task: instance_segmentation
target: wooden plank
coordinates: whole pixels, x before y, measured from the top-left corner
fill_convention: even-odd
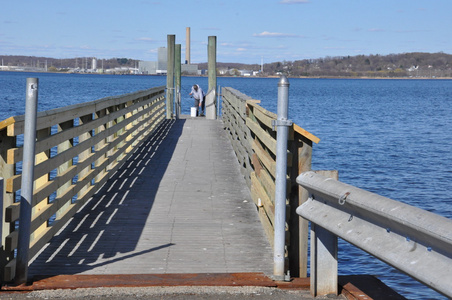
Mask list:
[[[275,207],[262,185],[259,181],[255,173],[251,173],[251,193],[253,200],[258,206],[262,206],[265,210],[272,224],[274,224]],[[260,201],[261,205],[258,205]]]
[[[15,117],[10,117],[2,121],[0,121],[0,131],[5,129],[9,126],[15,123]]]
[[[259,160],[265,167],[273,177],[276,177],[276,162],[271,156],[268,152],[266,152],[257,140],[254,140],[253,143],[252,147],[254,151],[257,155],[259,159]]]
[[[269,242],[272,248],[274,248],[274,230],[272,225],[265,211],[261,206],[258,211],[259,215],[260,221]]]
[[[265,191],[269,198],[272,203],[274,203],[275,199],[275,188],[276,190],[274,178],[270,176],[270,174],[265,170],[263,170],[257,177],[262,187]]]
[[[293,127],[294,131],[307,138],[313,142],[317,144],[320,142],[320,139],[314,135],[297,125],[298,124],[293,123]]]
[[[269,134],[264,130],[257,124],[251,120],[252,119],[247,118],[246,123],[246,125],[259,139],[275,156],[276,154],[276,140]]]
[[[247,100],[247,104],[252,108],[254,116],[263,124],[268,128],[272,129],[272,121],[277,119],[277,115],[265,109],[258,105],[254,102],[248,102]]]

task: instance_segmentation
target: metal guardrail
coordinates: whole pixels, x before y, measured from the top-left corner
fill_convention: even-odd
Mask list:
[[[452,298],[452,220],[418,208],[384,197],[309,171],[299,175],[296,182],[307,189],[310,195],[309,200],[297,208],[297,213],[304,218],[312,222],[311,227],[311,293],[315,295],[337,293],[337,237],[341,238],[444,295]]]

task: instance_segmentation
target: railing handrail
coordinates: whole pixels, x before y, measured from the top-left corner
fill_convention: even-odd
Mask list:
[[[309,200],[297,208],[297,213],[304,218],[319,226],[390,265],[414,278],[433,289],[449,297],[452,297],[452,273],[449,268],[452,263],[452,220],[418,208],[364,190],[318,174],[312,171],[308,171],[299,175],[297,179],[298,184],[307,189],[310,195]],[[315,264],[311,269],[316,269]]]

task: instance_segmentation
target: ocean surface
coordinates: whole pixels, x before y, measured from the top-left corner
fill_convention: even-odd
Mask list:
[[[452,110],[452,80],[386,80],[334,79],[289,79],[289,118],[322,140],[313,147],[313,169],[338,170],[341,181],[364,189],[435,213],[452,219]],[[38,111],[40,111],[136,91],[166,84],[166,76],[128,76],[0,72],[0,120],[25,113],[25,85],[27,77],[39,77],[39,82]],[[447,299],[345,242],[339,241],[339,274],[372,274],[409,299]],[[276,112],[278,78],[228,78],[218,77],[217,84],[221,87],[232,87],[253,98],[259,100],[264,108]],[[204,77],[182,77],[182,114],[189,114],[193,101],[188,94],[193,84],[197,83],[206,90],[209,81]]]

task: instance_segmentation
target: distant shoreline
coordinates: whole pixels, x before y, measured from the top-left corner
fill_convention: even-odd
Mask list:
[[[365,76],[359,77],[329,76],[288,76],[288,78],[313,79],[369,79],[392,80],[396,79],[403,80],[452,80],[452,77],[373,77]],[[65,72],[56,72],[28,71],[5,70],[0,70],[0,72],[26,73],[38,73],[61,74],[68,74],[91,75],[105,75],[128,76],[149,76],[153,77],[156,76],[160,76],[164,77],[167,75],[141,74],[117,74],[95,73],[87,73]],[[227,76],[221,75],[216,78],[274,78],[280,78],[280,76],[273,75],[265,76]],[[183,77],[207,77],[209,76],[203,75],[180,75]]]

